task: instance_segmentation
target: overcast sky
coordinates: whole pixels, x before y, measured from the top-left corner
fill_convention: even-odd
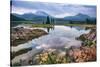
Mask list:
[[[43,2],[48,2],[61,3],[65,3],[74,4],[78,4],[91,5],[96,5],[97,0],[11,0],[14,1],[34,1],[32,2],[36,1]]]
[[[11,0],[13,1],[12,4],[12,13],[24,14],[25,13],[36,13],[38,11],[42,11],[47,13],[51,15],[56,17],[60,17],[71,16],[76,15],[80,13],[85,14],[89,16],[94,17],[96,16],[96,10],[95,1],[93,0],[84,0],[85,1],[82,3],[86,4],[84,5],[80,3],[80,5],[78,4],[76,6],[76,3],[72,4],[73,3],[69,4],[68,2],[70,1],[67,2],[67,0],[31,0],[33,1],[25,0],[27,1],[23,0]],[[75,2],[78,0],[74,0]],[[94,1],[94,3],[91,2]],[[81,2],[84,1],[82,0]],[[78,2],[79,3],[80,1]],[[85,2],[86,1],[88,2]]]

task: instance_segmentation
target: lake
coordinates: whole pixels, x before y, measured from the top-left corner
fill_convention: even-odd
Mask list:
[[[80,47],[82,43],[82,41],[75,39],[78,38],[80,35],[89,33],[90,32],[89,28],[87,31],[85,28],[86,27],[71,26],[57,25],[56,25],[52,28],[32,28],[27,26],[21,25],[20,25],[16,27],[21,27],[33,29],[41,29],[49,33],[46,35],[44,35],[38,38],[36,38],[32,40],[27,42],[28,43],[21,44],[17,46],[12,46],[11,49],[12,47],[12,52],[16,52],[22,49],[28,48],[32,48],[32,50],[27,52],[28,53],[25,53],[15,57],[16,58],[12,59],[12,64],[18,62],[20,62],[20,59],[26,61],[30,60],[28,59],[33,59],[35,55],[42,52],[43,51],[45,51],[49,49],[55,49],[59,51],[64,52],[64,48],[65,49],[72,47]]]

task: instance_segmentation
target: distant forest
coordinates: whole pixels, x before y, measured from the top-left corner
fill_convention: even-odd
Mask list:
[[[59,19],[53,18],[49,16],[47,16],[46,19],[42,19],[40,22],[40,24],[96,24],[96,19],[94,19],[92,20],[87,18],[85,21],[81,21],[67,20]],[[35,22],[32,20],[27,20],[20,17],[15,16],[11,14],[10,16],[11,26],[15,26],[19,24],[26,23],[31,23],[34,24],[31,22]],[[39,24],[38,21],[34,21],[38,23],[36,24]]]

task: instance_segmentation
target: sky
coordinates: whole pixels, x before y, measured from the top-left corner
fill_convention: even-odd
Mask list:
[[[74,3],[78,4],[89,5],[96,5],[97,4],[97,0],[11,0],[14,1],[33,1],[33,2],[37,1],[42,2],[46,2],[59,3],[63,3],[76,4]]]
[[[33,1],[27,0],[12,0],[12,13],[22,14],[27,13],[36,13],[40,11],[44,12],[51,15],[52,16],[59,18],[62,18],[66,16],[73,16],[79,14],[79,13],[87,15],[91,17],[96,17],[96,1],[94,0],[85,0],[83,1],[88,1],[86,2],[81,3],[83,0],[76,3],[75,3],[77,0],[73,0],[76,1],[72,3],[73,2],[69,3],[71,0],[70,1],[66,0],[31,0]]]

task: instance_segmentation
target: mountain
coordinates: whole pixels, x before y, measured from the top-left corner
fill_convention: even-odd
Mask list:
[[[25,21],[25,19],[21,17],[16,16],[12,14],[10,14],[10,20],[13,21]],[[16,15],[18,15],[17,13]]]
[[[12,6],[14,6],[16,10],[12,10],[12,12],[16,13],[20,12],[22,14],[29,12],[33,12],[31,13],[38,11],[40,11],[39,14],[42,12],[44,12],[48,13],[48,14],[56,17],[57,18],[64,18],[66,16],[72,16],[76,14],[76,13],[80,13],[88,15],[92,17],[95,17],[96,15],[96,6],[92,6],[91,4],[91,6],[87,5],[77,5],[73,4],[59,3],[53,3],[49,2],[51,3],[47,2],[35,2],[27,1],[29,2],[25,1],[20,1],[22,2],[18,1],[13,1],[12,4]],[[20,8],[24,9],[20,11]]]
[[[65,20],[78,21],[86,21],[87,17],[88,19],[91,18],[90,16],[79,13],[80,14],[78,14],[74,16],[70,16],[64,17]]]
[[[42,11],[38,11],[35,13],[27,13],[20,15],[18,14],[14,14],[14,15],[19,17],[22,18],[26,19],[27,20],[34,20],[35,21],[44,19],[48,16],[51,16],[46,13]]]
[[[36,13],[26,13],[21,15],[15,14],[14,15],[19,17],[22,18],[26,19],[27,20],[31,20],[38,21],[46,19],[47,15],[48,16],[55,18],[56,17],[54,17],[50,15],[45,12],[41,11],[37,11]],[[74,16],[67,16],[63,18],[56,18],[57,19],[71,21],[84,21],[88,18],[89,19],[91,19],[91,17],[87,15],[79,13],[80,14],[78,14]]]
[[[91,17],[87,15],[79,13],[79,14],[72,16],[67,16],[63,18],[56,18],[42,11],[38,11],[34,13],[26,13],[21,15],[17,14],[12,14],[21,19],[24,18],[25,20],[29,20],[34,22],[32,23],[42,23],[46,21],[47,17],[48,16],[49,16],[55,19],[57,25],[58,24],[65,24],[70,22],[68,21],[76,21],[76,22],[79,21],[79,23],[84,22],[86,22],[87,18],[88,19],[91,21],[95,21],[97,19],[95,17]],[[74,22],[73,22],[73,23],[74,23]]]
[[[42,16],[47,16],[50,15],[45,12],[41,11],[37,11],[35,14],[35,15]]]
[[[16,25],[24,23],[25,22],[20,22],[22,21],[26,21],[26,20],[20,17],[16,16],[12,14],[10,14],[11,27],[16,26]],[[17,22],[16,23],[16,21],[17,21]]]

